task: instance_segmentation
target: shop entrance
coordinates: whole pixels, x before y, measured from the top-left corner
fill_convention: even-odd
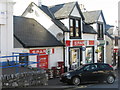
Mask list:
[[[69,62],[70,66],[70,69],[75,69],[79,67],[80,67],[80,64],[81,60],[80,62],[81,58],[80,60],[81,54],[80,56],[81,52],[81,49],[79,48],[70,48],[70,64]]]

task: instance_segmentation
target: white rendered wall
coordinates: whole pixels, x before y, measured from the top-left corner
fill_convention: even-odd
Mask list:
[[[0,3],[0,12],[1,10],[0,14],[1,12],[0,17],[0,21],[1,19],[0,26],[0,40],[1,38],[0,42],[1,46],[0,44],[1,56],[7,56],[12,55],[13,45],[13,8],[14,2],[13,4],[12,0],[6,0],[8,1],[4,0],[1,0]],[[3,61],[5,60],[3,59],[2,59]]]
[[[32,10],[33,9],[34,10],[33,13],[29,13],[27,10],[25,14],[22,15],[29,18],[33,18],[34,19],[44,27],[53,35],[56,37],[57,34],[59,33],[63,33],[63,31],[56,25],[54,23],[48,15],[47,15],[35,5],[33,4]],[[37,16],[36,14],[37,12]]]
[[[76,6],[75,6],[70,16],[79,17],[81,18],[81,16]]]

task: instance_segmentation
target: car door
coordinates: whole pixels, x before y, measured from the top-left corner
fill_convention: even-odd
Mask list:
[[[90,68],[91,65],[86,65],[86,67],[85,65],[81,74],[81,79],[82,77],[83,82],[91,81],[92,75],[92,70]]]
[[[90,68],[92,73],[91,74],[91,81],[97,81],[97,80],[99,77],[99,72],[98,74],[99,69],[97,64],[93,64],[93,66],[92,64]]]
[[[106,65],[102,64],[100,66],[99,64],[98,76],[99,74],[98,79],[99,80],[101,80],[105,78],[108,72],[107,68],[106,70]]]

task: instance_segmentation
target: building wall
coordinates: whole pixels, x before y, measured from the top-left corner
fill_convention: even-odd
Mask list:
[[[42,55],[48,55],[48,68],[51,69],[51,67],[56,67],[57,66],[57,62],[60,62],[58,61],[63,62],[64,61],[63,58],[63,47],[43,47],[41,48],[26,48],[28,49],[22,48],[14,48],[14,51],[12,52],[19,53],[30,53],[30,50],[37,49],[37,50],[42,49],[46,49],[46,50],[50,49],[54,49],[54,53],[50,52],[50,54],[46,53],[47,54],[39,54]],[[30,55],[29,57],[29,61],[36,62],[37,62],[37,55]],[[30,66],[35,67],[37,67],[37,64],[30,64]],[[18,59],[19,61],[19,56]],[[17,55],[19,55],[18,53]]]
[[[1,45],[0,46],[1,56],[4,56],[2,55],[7,56],[12,55],[13,45],[13,6],[14,4],[12,0],[6,0],[8,1],[3,0],[1,1],[0,2],[0,43]],[[5,60],[3,59],[2,59],[3,61]]]
[[[110,42],[108,44],[107,46],[106,44],[106,63],[112,64],[113,56],[113,42],[107,35],[106,37],[106,41]]]
[[[82,18],[81,17],[81,16],[76,6],[75,6],[71,14],[71,16],[78,17]]]

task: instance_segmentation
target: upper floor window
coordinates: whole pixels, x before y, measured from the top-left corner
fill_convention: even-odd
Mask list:
[[[102,23],[98,23],[97,25],[98,35],[98,39],[104,39],[103,28],[103,24]]]
[[[81,19],[80,18],[78,19],[74,18],[70,18],[70,38],[73,39],[81,38]]]

